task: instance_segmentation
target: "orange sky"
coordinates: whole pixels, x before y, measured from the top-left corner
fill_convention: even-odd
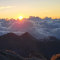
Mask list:
[[[59,18],[60,18],[60,0],[0,0],[0,18],[14,18],[16,19],[20,16],[24,16],[22,17],[26,18],[30,16],[38,16],[42,18],[46,17]]]

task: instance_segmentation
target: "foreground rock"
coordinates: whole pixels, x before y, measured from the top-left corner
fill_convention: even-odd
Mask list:
[[[14,52],[9,50],[4,50],[6,51],[0,51],[0,60],[47,60],[44,58],[42,58],[40,57],[41,58],[35,57],[32,56],[31,58],[25,58],[19,55]]]

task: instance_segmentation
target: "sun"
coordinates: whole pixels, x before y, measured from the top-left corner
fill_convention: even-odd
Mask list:
[[[21,16],[17,18],[21,19],[19,20],[22,20],[24,18]]]

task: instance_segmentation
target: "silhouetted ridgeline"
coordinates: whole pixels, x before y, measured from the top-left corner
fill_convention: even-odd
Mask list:
[[[9,33],[2,36],[0,36],[0,50],[10,50],[14,51],[18,54],[23,57],[30,57],[35,55],[36,57],[41,58],[40,56],[43,56],[49,59],[50,57],[51,59],[51,56],[57,53],[60,53],[60,40],[56,39],[58,38],[52,37],[48,37],[44,39],[43,40],[43,41],[38,40],[36,39],[31,35],[27,32],[26,33],[20,36],[18,36],[13,33]]]
[[[0,51],[0,60],[48,60],[45,57],[39,54],[39,57],[36,57],[36,56],[32,55],[29,58],[25,58],[15,53],[14,51],[11,51],[11,50],[2,50]],[[37,54],[36,54],[37,55]],[[39,58],[40,57],[40,58]]]

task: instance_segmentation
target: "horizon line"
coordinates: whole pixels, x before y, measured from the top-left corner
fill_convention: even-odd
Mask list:
[[[43,17],[35,16],[31,16],[27,17],[23,17],[23,19],[27,19],[31,17],[35,17],[36,18],[37,17],[41,19],[49,18],[54,19],[60,19],[60,16],[59,18],[55,17],[54,18],[52,17],[48,17],[48,16],[41,18]],[[0,18],[1,19],[9,19],[7,20],[12,19],[20,19],[18,18],[12,18],[14,17],[10,18],[6,17],[8,18]]]

